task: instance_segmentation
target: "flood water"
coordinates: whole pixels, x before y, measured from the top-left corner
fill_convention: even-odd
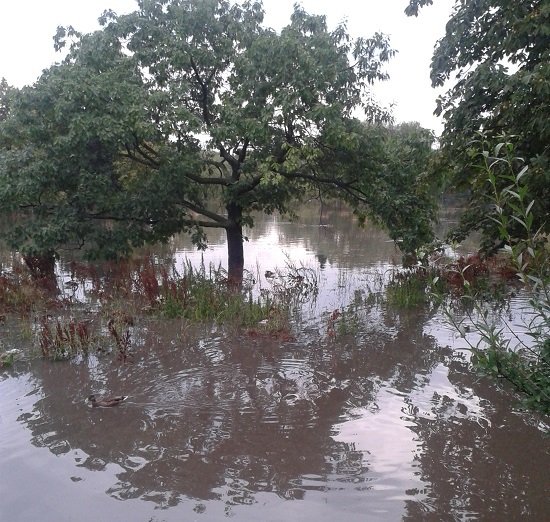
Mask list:
[[[367,521],[550,520],[550,439],[544,439],[542,418],[516,410],[520,398],[514,391],[476,376],[471,369],[463,340],[455,336],[440,311],[427,308],[392,309],[368,296],[380,291],[384,276],[401,257],[383,233],[374,229],[359,230],[346,210],[305,208],[300,224],[265,216],[249,231],[245,251],[247,266],[267,289],[264,271],[283,268],[288,261],[314,269],[322,286],[317,301],[305,303],[295,315],[292,340],[255,336],[210,325],[192,326],[180,320],[140,319],[132,329],[134,363],[117,365],[109,355],[55,363],[28,355],[33,335],[13,339],[9,320],[0,326],[3,350],[16,347],[24,351],[13,367],[0,369],[0,521],[212,521],[228,519],[243,521]],[[352,305],[358,310],[354,324],[334,338],[327,334],[327,321],[332,311]],[[194,252],[183,237],[159,249],[158,255],[200,263],[202,254]],[[85,401],[90,393],[129,395],[128,401],[115,409],[89,408]],[[224,235],[213,235],[204,262],[225,262]]]

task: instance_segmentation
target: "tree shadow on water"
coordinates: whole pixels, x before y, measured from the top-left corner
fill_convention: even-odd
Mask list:
[[[474,412],[471,405],[473,395],[487,393],[485,388],[473,392],[474,380],[457,362],[450,350],[442,348],[423,330],[431,311],[398,312],[375,309],[354,334],[329,341],[321,330],[318,337],[290,342],[198,328],[178,337],[168,324],[149,324],[140,335],[141,342],[133,365],[116,365],[106,358],[72,363],[36,362],[30,370],[40,382],[44,397],[35,403],[32,415],[19,419],[31,429],[33,445],[48,447],[55,455],[75,452],[75,466],[110,474],[112,483],[105,492],[118,499],[143,499],[167,509],[188,498],[207,501],[223,501],[227,506],[254,504],[260,494],[273,494],[282,499],[306,500],[310,492],[334,491],[354,499],[361,490],[366,506],[380,473],[374,473],[377,455],[368,451],[370,438],[358,444],[338,437],[338,427],[370,410],[373,420],[386,418],[376,413],[389,389],[393,403],[400,406],[399,419],[394,419],[417,448],[402,465],[409,466],[420,489],[405,490],[404,515],[411,520],[445,519],[448,513],[466,513],[456,504],[471,499],[492,498],[472,505],[472,510],[492,509],[528,471],[513,464],[519,476],[502,481],[509,458],[499,449],[507,439],[497,426],[507,421],[511,432],[525,432],[524,421],[518,417],[503,421],[503,409],[490,407],[500,399],[489,395]],[[130,394],[128,401],[115,409],[90,408],[85,401],[90,391]],[[448,391],[434,392],[434,374],[442,367],[448,375]],[[533,509],[536,494],[521,488],[525,501],[516,501],[513,509]],[[380,433],[368,432],[372,438],[391,438],[391,425]],[[486,472],[489,466],[499,475],[494,481]],[[490,423],[481,425],[479,410]],[[529,455],[534,458],[537,450],[529,449]]]

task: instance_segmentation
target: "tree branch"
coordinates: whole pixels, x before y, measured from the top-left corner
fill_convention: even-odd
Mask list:
[[[192,67],[197,81],[201,89],[201,96],[199,100],[197,100],[201,106],[204,121],[208,128],[212,125],[210,114],[208,110],[208,85],[216,71],[215,67],[204,82],[201,77],[196,64],[192,56],[190,56],[190,63]]]
[[[230,186],[233,182],[232,180],[224,177],[203,177],[196,175],[188,173],[184,176],[198,184],[209,185]]]
[[[363,203],[368,204],[368,195],[358,188],[353,186],[358,182],[357,178],[346,182],[333,178],[321,177],[316,174],[309,174],[296,172],[292,173],[287,173],[281,172],[280,174],[287,179],[301,179],[321,184],[332,186],[343,190],[355,199]]]
[[[219,144],[220,156],[226,160],[231,166],[233,170],[233,173],[238,172],[239,162],[238,160],[237,160],[227,151],[223,145]],[[238,177],[233,176],[233,179],[237,181]]]
[[[248,138],[244,138],[243,145],[239,154],[238,159],[239,164],[241,164],[245,161],[247,152],[247,149],[249,144],[249,140]]]
[[[146,156],[143,156],[147,159],[143,159],[135,155],[132,151],[129,146],[126,145],[126,153],[122,152],[119,153],[121,157],[127,158],[140,164],[149,167],[156,169],[160,166],[160,163],[150,159]]]
[[[185,226],[189,227],[198,226],[204,228],[225,228],[226,225],[223,224],[210,221],[205,221],[189,219],[190,220],[182,220],[181,223]]]
[[[188,201],[183,200],[182,205],[191,210],[203,216],[207,217],[211,219],[215,222],[219,224],[218,226],[224,227],[228,224],[228,220],[224,217],[219,215],[214,212],[209,211],[192,203]]]
[[[235,196],[240,196],[250,192],[254,190],[260,183],[264,175],[259,174],[249,179],[249,181],[245,183],[239,185],[235,191]]]

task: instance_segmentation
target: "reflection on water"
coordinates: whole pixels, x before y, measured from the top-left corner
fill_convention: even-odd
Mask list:
[[[323,315],[298,326],[294,342],[253,337],[208,326],[192,327],[180,321],[144,320],[133,328],[135,364],[117,365],[108,357],[58,363],[25,359],[0,375],[0,476],[1,520],[17,521],[176,520],[325,520],[546,520],[550,515],[548,500],[550,459],[548,441],[542,438],[534,416],[512,411],[517,397],[473,376],[458,345],[435,312],[422,309],[403,311],[373,305],[362,310],[360,323],[335,341],[327,336]],[[399,255],[379,231],[358,231],[345,212],[335,209],[322,215],[312,213],[298,226],[268,218],[250,231],[247,249],[249,268],[254,271],[257,259],[262,269],[285,265],[284,251],[296,262],[315,267],[323,276],[324,289],[320,299],[328,309],[367,293],[381,267],[389,267]],[[90,409],[85,400],[90,393],[129,395],[131,399],[116,409]],[[159,255],[190,255],[179,237]],[[221,240],[208,253],[207,262],[225,254]]]

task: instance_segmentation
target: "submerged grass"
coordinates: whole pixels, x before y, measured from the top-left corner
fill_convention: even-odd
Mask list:
[[[294,304],[315,299],[318,289],[318,282],[313,271],[288,263],[286,269],[273,274],[262,287],[259,276],[246,273],[241,287],[235,288],[228,284],[226,271],[220,266],[201,264],[196,268],[187,260],[180,274],[173,265],[160,262],[151,255],[134,260],[94,266],[71,263],[71,280],[54,294],[49,296],[21,271],[15,271],[0,282],[0,307],[8,313],[17,311],[27,316],[34,325],[32,337],[42,357],[56,360],[94,353],[114,353],[118,362],[132,361],[132,329],[135,323],[146,317],[150,320],[161,319],[183,319],[189,323],[214,323],[230,329],[243,329],[250,335],[290,339],[292,308]],[[64,296],[67,287],[71,289],[71,296]]]
[[[58,318],[54,320],[45,314],[40,320],[39,331],[38,335],[41,353],[43,357],[56,360],[61,359],[65,359],[80,353],[87,354],[90,350],[92,342],[86,321],[78,321],[73,318],[66,320]]]
[[[210,264],[207,270],[203,262],[198,268],[193,267],[190,262],[185,262],[181,276],[174,268],[170,277],[163,272],[163,280],[157,300],[158,306],[158,313],[167,318],[175,318],[182,317],[192,322],[213,322],[235,327],[249,327],[269,318],[277,308],[283,307],[282,303],[277,301],[270,292],[259,292],[258,296],[254,297],[253,287],[256,281],[247,273],[241,289],[236,290],[227,284],[227,272],[220,266],[216,267]]]
[[[386,287],[386,300],[389,305],[404,308],[410,308],[427,304],[429,300],[430,283],[423,272],[420,273],[408,271],[406,272],[394,272],[391,277]]]
[[[500,302],[511,292],[517,288],[518,281],[511,267],[511,260],[509,256],[503,255],[495,255],[488,257],[483,257],[479,253],[465,257],[460,257],[453,261],[437,257],[427,260],[412,267],[404,268],[396,268],[392,270],[384,289],[384,299],[389,305],[404,308],[412,308],[425,305],[439,305],[443,300],[459,302],[467,289],[471,297],[482,302]]]

